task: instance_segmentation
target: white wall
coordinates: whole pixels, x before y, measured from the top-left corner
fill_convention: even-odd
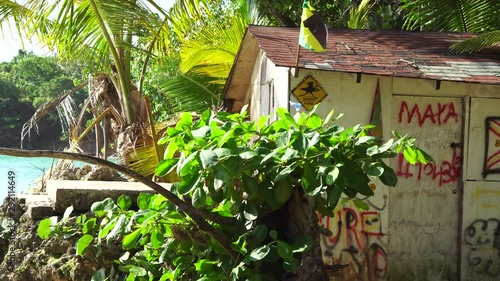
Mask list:
[[[500,280],[500,175],[491,175],[485,180],[482,176],[482,164],[484,160],[484,117],[500,114],[500,86],[484,85],[447,81],[442,81],[438,88],[437,81],[421,79],[384,77],[372,75],[361,75],[361,83],[356,83],[357,74],[301,69],[295,79],[286,68],[277,67],[261,55],[257,61],[252,81],[252,118],[258,118],[264,110],[264,105],[271,114],[277,107],[288,107],[293,115],[296,110],[288,105],[288,101],[299,102],[290,92],[310,73],[328,95],[318,106],[317,113],[325,117],[333,107],[337,112],[346,114],[338,123],[344,127],[369,123],[378,79],[382,103],[383,136],[386,140],[391,137],[391,130],[397,127],[419,137],[419,144],[424,148],[433,149],[433,143],[439,143],[446,150],[444,142],[462,142],[460,147],[455,150],[459,173],[450,186],[443,186],[443,181],[438,180],[439,173],[431,175],[425,183],[425,192],[419,191],[417,183],[401,180],[401,184],[406,184],[407,194],[397,194],[398,188],[390,189],[375,181],[375,196],[369,199],[370,211],[361,211],[352,206],[338,207],[334,218],[322,218],[320,222],[335,234],[331,237],[322,237],[324,261],[328,264],[342,263],[349,266],[335,274],[332,280],[397,280],[403,276],[413,276],[411,280],[442,281],[455,274],[468,281],[476,280],[487,281]],[[453,139],[447,140],[441,136],[443,129],[440,123],[432,124],[439,133],[433,134],[430,130],[414,124],[396,124],[400,100],[412,100],[412,96],[418,99],[421,118],[426,114],[426,109],[430,106],[427,118],[431,121],[439,117],[439,107],[452,99],[461,119],[445,130],[454,130]],[[439,258],[433,260],[429,258],[437,249],[432,249],[431,237],[434,232],[443,239],[457,240],[454,253],[450,254],[451,264],[457,267],[439,272],[424,272],[426,267],[394,268],[391,264],[391,258],[411,264],[416,260],[421,264],[437,262]],[[421,227],[390,229],[390,212],[404,212],[409,219],[414,219],[410,209],[403,203],[396,208],[398,196],[404,196],[407,202],[420,201],[418,210],[426,210],[420,218]],[[409,249],[419,249],[420,258],[409,253],[407,262],[402,254],[396,255],[398,244],[389,247],[391,237],[403,244],[405,237],[414,237],[407,241],[413,245]],[[449,210],[450,205],[437,200],[423,201],[422,193],[451,197],[457,205]],[[448,215],[457,221],[447,231],[456,231],[447,236],[439,226],[447,221],[445,217],[442,221],[433,219]],[[267,95],[267,101],[262,100],[262,88],[267,82],[272,84],[272,94]],[[429,237],[418,239],[417,231],[429,231]],[[448,155],[440,153],[438,148],[436,158]],[[439,271],[439,265],[432,265],[433,271]],[[432,226],[425,228],[427,217]],[[391,271],[394,277],[398,272],[404,274],[391,279]],[[431,165],[435,168],[444,163],[439,162]],[[392,162],[393,168],[397,170],[397,162]],[[482,239],[489,239],[481,244]]]
[[[387,276],[387,245],[388,207],[387,203],[389,189],[376,180],[372,181],[375,196],[367,200],[371,208],[365,211],[357,209],[354,205],[348,204],[344,207],[338,206],[335,212],[336,216],[332,218],[322,216],[320,223],[332,231],[333,237],[322,237],[323,257],[326,264],[345,264],[349,266],[336,273],[334,280],[381,280]],[[345,128],[360,124],[369,124],[374,100],[376,87],[378,78],[380,83],[380,92],[383,100],[382,113],[389,103],[383,101],[390,97],[391,79],[369,75],[362,75],[360,83],[356,83],[356,74],[326,72],[301,69],[297,78],[291,77],[290,86],[291,91],[300,84],[307,75],[312,75],[323,89],[327,96],[319,105],[316,112],[324,117],[333,109],[339,114],[344,112],[344,116],[337,123]],[[289,93],[290,101],[298,102],[297,98]],[[391,131],[384,127],[384,134],[388,135]],[[290,110],[293,115],[296,110],[292,107]],[[299,111],[306,111],[302,107]],[[382,123],[390,121],[384,119]]]

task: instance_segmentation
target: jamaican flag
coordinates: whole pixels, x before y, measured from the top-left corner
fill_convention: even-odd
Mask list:
[[[327,44],[327,36],[328,34],[326,26],[323,22],[318,12],[310,5],[308,0],[303,1],[303,11],[301,19],[300,37],[299,42],[300,46],[315,52],[324,52],[326,48]]]

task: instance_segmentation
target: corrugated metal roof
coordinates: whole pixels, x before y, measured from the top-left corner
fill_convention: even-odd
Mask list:
[[[500,50],[473,54],[459,54],[450,52],[449,48],[452,44],[474,36],[474,34],[466,33],[420,32],[396,31],[342,30],[329,30],[327,51],[323,53],[317,53],[301,48],[299,67],[333,71],[354,72],[402,77],[427,78],[432,79],[470,82],[486,84],[500,84]],[[299,28],[254,26],[249,26],[248,31],[257,41],[259,46],[270,60],[278,66],[291,67],[295,66],[299,32]]]

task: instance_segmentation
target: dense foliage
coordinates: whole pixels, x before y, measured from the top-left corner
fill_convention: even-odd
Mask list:
[[[309,2],[318,10],[327,26],[331,28],[388,29],[401,29],[425,31],[472,32],[484,33],[474,39],[469,40],[453,45],[452,50],[463,52],[476,52],[489,46],[500,43],[500,1],[494,0],[477,0],[465,1],[447,0],[443,1],[429,0],[349,0],[333,1],[317,0]],[[300,22],[301,8],[302,1],[280,1],[256,0],[261,15],[275,25],[288,26],[298,26]],[[362,16],[366,17],[366,21],[362,24],[352,24],[353,20]]]
[[[415,30],[438,31],[469,32],[482,33],[478,36],[455,44],[451,47],[454,51],[465,52],[477,52],[488,47],[498,45],[500,41],[500,1],[494,0],[474,0],[466,1],[446,0],[442,1],[426,0],[400,0],[402,4],[402,8],[409,13],[405,21],[405,28]]]
[[[283,26],[299,26],[300,22],[300,18],[302,11],[302,1],[292,1],[294,0],[281,1],[255,0],[259,9],[259,13],[273,24]],[[368,24],[367,28],[376,29],[399,29],[403,26],[404,20],[404,12],[399,7],[400,1],[396,0],[379,0],[377,1],[368,1],[370,8]],[[332,28],[347,28],[348,24],[350,11],[355,9],[361,4],[362,0],[348,0],[334,1],[319,0],[310,2],[313,6],[321,15],[326,25]]]
[[[20,51],[18,55],[10,62],[0,64],[0,75],[12,83],[19,90],[18,101],[31,103],[34,109],[60,95],[64,92],[74,88],[73,79],[76,79],[75,74],[66,69],[62,68],[58,63],[57,58],[53,57],[46,57],[38,56]]]
[[[127,280],[276,280],[281,276],[301,270],[301,258],[313,248],[320,246],[314,238],[318,235],[318,226],[314,218],[317,212],[330,215],[337,204],[351,201],[360,208],[366,208],[367,204],[356,198],[357,194],[370,197],[374,193],[369,186],[371,179],[378,178],[387,186],[395,186],[397,182],[396,174],[384,161],[402,152],[410,163],[425,162],[430,158],[414,146],[414,139],[397,135],[398,139],[385,142],[379,138],[369,135],[370,126],[341,127],[336,124],[333,110],[324,120],[314,112],[292,116],[284,109],[277,109],[278,120],[270,122],[269,117],[263,116],[257,121],[249,121],[246,112],[234,114],[206,110],[198,120],[193,120],[191,113],[184,113],[175,127],[170,127],[161,141],[168,144],[163,160],[157,168],[158,177],[175,172],[180,179],[169,190],[183,199],[184,203],[196,208],[196,213],[210,222],[209,226],[201,225],[192,217],[187,216],[180,208],[160,195],[142,194],[137,199],[137,208],[133,207],[130,197],[122,196],[115,202],[111,199],[93,203],[91,216],[81,215],[74,224],[69,224],[70,208],[59,223],[55,217],[43,220],[37,230],[41,238],[48,238],[54,235],[68,237],[76,234],[81,236],[76,245],[78,256],[90,250],[96,254],[104,243],[122,243],[123,254],[112,274],[118,276],[128,276]],[[102,280],[111,273],[110,269],[102,269],[95,273],[95,280]]]
[[[47,102],[74,88],[74,79],[81,79],[81,75],[78,71],[77,67],[64,66],[59,65],[56,57],[45,57],[39,56],[20,50],[17,56],[12,59],[12,61],[0,63],[0,111],[5,114],[0,115],[0,127],[7,126],[18,132],[24,123],[28,120],[38,107]],[[77,104],[82,104],[85,95],[85,91],[79,91],[72,96]],[[53,127],[59,129],[60,126],[57,113],[55,112],[49,117]]]

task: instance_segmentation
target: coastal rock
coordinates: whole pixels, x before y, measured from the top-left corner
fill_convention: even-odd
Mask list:
[[[110,267],[112,262],[119,258],[121,246],[115,244],[103,245],[101,254],[97,255],[96,249],[90,248],[81,256],[77,256],[75,246],[78,237],[76,236],[65,239],[53,237],[46,240],[41,240],[37,234],[38,222],[30,219],[26,216],[22,216],[20,220],[16,223],[16,228],[13,239],[8,240],[0,239],[0,241],[7,242],[5,251],[1,252],[0,276],[0,280],[25,281],[45,281],[49,280],[58,281],[87,281],[91,279],[93,273],[103,267]]]
[[[117,181],[122,182],[127,180],[115,171],[105,167],[84,165],[83,167],[73,167],[56,170],[53,174],[51,178],[59,180],[77,180],[100,181]]]

